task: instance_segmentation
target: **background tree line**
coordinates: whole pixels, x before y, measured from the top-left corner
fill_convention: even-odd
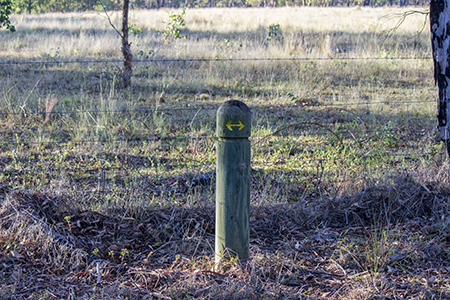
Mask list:
[[[286,6],[361,6],[408,5],[428,5],[430,0],[130,0],[130,9],[146,9],[173,8],[185,7],[190,8],[217,7],[263,7],[267,6],[271,7]],[[92,10],[103,11],[103,6],[110,10],[120,10],[122,6],[122,0],[12,0],[12,8],[14,13],[32,13],[55,12],[92,11]]]

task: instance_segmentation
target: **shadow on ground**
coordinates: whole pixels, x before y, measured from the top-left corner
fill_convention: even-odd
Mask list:
[[[214,270],[214,208],[210,206],[171,206],[136,210],[131,214],[125,210],[117,210],[106,213],[79,210],[76,200],[20,190],[12,191],[2,186],[0,207],[1,269],[3,283],[0,292],[5,299],[35,295],[48,295],[52,298],[71,297],[75,299],[94,296],[101,299],[119,295],[136,299],[160,298],[165,299],[240,299],[244,298],[283,299],[325,298],[330,299],[395,299],[399,297],[411,299],[432,299],[450,296],[448,288],[450,264],[447,250],[450,243],[450,209],[448,201],[450,190],[447,184],[448,172],[442,170],[432,179],[424,180],[409,174],[401,174],[386,180],[385,184],[367,187],[360,191],[341,193],[332,199],[311,199],[291,205],[260,206],[251,208],[251,257],[245,261],[226,263],[222,269]]]

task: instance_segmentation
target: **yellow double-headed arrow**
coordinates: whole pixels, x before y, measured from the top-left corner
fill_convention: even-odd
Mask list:
[[[240,119],[238,124],[232,124],[232,120],[229,120],[226,125],[227,128],[231,131],[233,131],[233,127],[239,127],[239,130],[242,130],[245,126],[245,125]]]

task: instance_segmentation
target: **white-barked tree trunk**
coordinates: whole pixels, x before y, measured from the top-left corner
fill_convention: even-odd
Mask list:
[[[450,149],[449,118],[450,114],[449,110],[450,90],[450,0],[431,0],[430,5],[430,20],[431,38],[434,67],[434,74],[435,82],[438,87],[439,98],[438,105],[438,128],[440,137],[446,144],[448,153],[450,156]]]

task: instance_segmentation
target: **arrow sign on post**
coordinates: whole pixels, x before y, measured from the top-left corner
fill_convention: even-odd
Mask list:
[[[221,261],[229,259],[229,255],[246,260],[249,256],[249,245],[250,229],[249,225],[250,213],[250,191],[251,183],[250,178],[251,166],[251,143],[249,139],[251,132],[251,111],[242,101],[231,100],[222,104],[219,108],[216,115],[217,119],[216,134],[218,138],[216,145],[216,217],[215,240],[215,267],[220,269]]]
[[[233,131],[233,126],[235,127],[239,127],[239,130],[242,130],[245,126],[245,125],[240,119],[238,124],[232,124],[232,120],[229,120],[226,125],[227,128],[231,131]]]

